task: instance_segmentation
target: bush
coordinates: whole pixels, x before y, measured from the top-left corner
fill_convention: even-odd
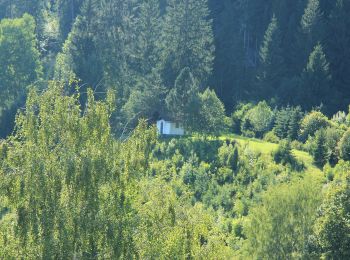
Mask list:
[[[292,156],[292,151],[291,144],[289,140],[282,140],[279,145],[277,149],[273,154],[274,161],[279,164],[284,164],[282,165],[289,164],[293,164],[295,161],[295,159],[293,155]]]
[[[290,165],[293,170],[300,171],[304,170],[305,167],[304,167],[303,163],[299,163],[296,159],[292,153],[291,141],[287,140],[282,140],[279,145],[277,149],[273,154],[274,161],[278,164],[286,165]]]
[[[309,135],[313,137],[316,132],[316,131],[322,128],[326,128],[326,127],[330,126],[330,124],[328,118],[320,112],[318,111],[313,111],[308,114],[302,119],[300,133],[299,137],[302,142],[306,141]]]
[[[249,103],[245,104],[241,103],[237,105],[234,112],[233,112],[231,116],[232,124],[232,128],[233,132],[237,134],[241,134],[241,126],[243,119],[248,111],[253,108],[253,104]]]
[[[305,151],[305,149],[304,144],[296,140],[295,140],[291,142],[291,145],[292,149],[303,151]]]
[[[274,118],[274,113],[265,101],[263,101],[248,111],[243,119],[241,127],[242,133],[245,135],[250,134],[250,131],[254,133],[256,137],[260,137],[259,138],[263,137],[264,133],[265,133],[272,129],[272,125]]]
[[[333,127],[330,127],[325,130],[326,140],[326,144],[329,150],[329,163],[334,166],[335,165],[336,165],[339,159],[339,155],[338,144],[340,140],[344,133],[345,132],[341,129]]]
[[[267,142],[276,143],[276,144],[279,143],[280,139],[274,132],[275,131],[268,131],[270,132],[266,133],[263,139],[263,140]]]

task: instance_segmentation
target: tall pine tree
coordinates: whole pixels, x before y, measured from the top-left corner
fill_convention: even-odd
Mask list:
[[[329,69],[329,64],[323,51],[323,48],[321,44],[317,44],[314,49],[310,56],[305,70],[302,76],[303,83],[300,92],[304,106],[310,109],[314,106],[317,106],[321,104],[322,100],[324,100],[326,106],[329,105],[332,99],[330,98],[335,93],[331,93],[331,89],[330,85],[331,75]],[[327,101],[323,98],[327,96]]]
[[[263,42],[260,49],[260,64],[258,72],[258,88],[259,93],[262,98],[273,98],[277,94],[283,74],[285,69],[281,46],[281,33],[278,24],[278,20],[274,14],[270,23],[265,33]]]
[[[213,42],[212,22],[209,18],[209,12],[207,4],[207,0],[170,0],[167,7],[162,28],[162,39],[161,39],[163,67],[162,72],[165,85],[168,87],[173,85],[177,76],[183,68],[188,67],[196,78],[200,81],[200,86],[204,85],[212,72],[214,47]]]

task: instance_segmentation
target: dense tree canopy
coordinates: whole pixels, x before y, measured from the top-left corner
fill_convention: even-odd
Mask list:
[[[350,154],[350,0],[16,0],[0,0],[0,139],[0,194],[0,259],[348,259],[350,228],[349,192]],[[185,132],[182,136],[166,135],[158,121],[165,119],[172,133]]]

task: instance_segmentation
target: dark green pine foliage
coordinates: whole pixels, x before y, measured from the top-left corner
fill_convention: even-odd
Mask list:
[[[4,18],[12,18],[10,19],[17,18],[18,18],[24,15],[23,14],[27,13],[31,15],[36,19],[41,15],[41,12],[43,8],[47,2],[47,0],[1,0],[0,3],[0,20]]]
[[[0,136],[3,137],[11,132],[15,118],[16,111],[19,106],[23,105],[28,88],[33,84],[41,79],[42,75],[42,65],[40,59],[40,54],[37,48],[37,41],[35,33],[35,22],[32,16],[25,14],[22,18],[14,19],[3,19],[0,23],[0,126]]]
[[[166,98],[166,104],[169,111],[170,115],[175,122],[183,123],[186,127],[191,128],[195,126],[199,105],[198,88],[198,84],[191,71],[188,67],[184,68],[176,79],[174,88],[169,92]]]
[[[230,0],[223,0],[219,2],[211,1],[211,5],[212,15],[214,18],[215,50],[215,55],[212,84],[221,100],[225,103],[227,108],[234,108],[234,101],[241,100],[247,88],[247,84],[249,79],[248,74],[245,68],[245,55],[246,53],[244,32],[241,25],[241,16],[237,3]]]
[[[142,77],[151,73],[155,69],[159,69],[160,65],[160,46],[161,25],[162,19],[160,12],[159,0],[145,0],[138,3],[133,15],[134,19],[132,23],[133,42],[131,43],[129,65],[133,71],[135,71],[138,77]]]
[[[239,153],[237,147],[235,147],[233,153],[234,154],[229,154],[228,161],[230,166],[233,171],[237,171],[238,167],[239,157]]]
[[[280,139],[284,139],[288,137],[289,124],[291,120],[290,119],[292,109],[289,107],[285,108],[284,108],[277,112],[275,123],[274,132]]]
[[[145,118],[153,122],[159,119],[159,116],[166,113],[164,98],[166,94],[165,88],[163,87],[161,79],[158,73],[151,73],[153,74],[147,75],[140,79],[132,90],[128,99],[122,110],[126,118],[125,118],[127,122],[130,127],[134,127],[140,118]]]
[[[316,30],[322,19],[322,13],[321,13],[319,0],[308,0],[308,3],[301,20],[301,27],[303,32],[310,35]]]
[[[112,0],[96,1],[96,21],[93,22],[96,24],[95,39],[96,45],[98,49],[98,54],[101,60],[103,68],[103,81],[106,87],[115,89],[118,94],[119,103],[124,104],[132,86],[132,76],[127,67],[128,58],[128,45],[132,42],[131,15],[132,11],[135,6],[135,2],[126,0]]]
[[[131,32],[133,40],[127,47],[127,70],[131,80],[129,94],[126,96],[127,100],[123,109],[127,120],[137,123],[138,119],[141,117],[149,119],[153,121],[157,119],[157,115],[162,114],[164,108],[165,90],[160,75],[159,70],[161,66],[160,57],[160,48],[159,44],[161,32],[161,18],[159,0],[146,0],[138,3],[133,13],[132,28]]]
[[[314,161],[315,165],[321,168],[327,163],[329,155],[328,149],[326,143],[326,136],[325,131],[326,130],[322,129],[318,131],[315,136],[315,146],[313,152]]]
[[[162,37],[161,41],[162,53],[161,51],[163,65],[162,70],[163,79],[167,87],[173,86],[176,78],[184,67],[188,67],[196,78],[200,81],[201,88],[207,81],[212,72],[213,61],[214,57],[214,50],[212,26],[212,22],[209,18],[209,10],[207,4],[207,0],[169,0],[162,28]]]
[[[332,84],[339,93],[339,94],[336,98],[338,104],[333,111],[338,111],[340,105],[345,109],[350,102],[350,81],[350,29],[350,1],[346,0],[334,0],[335,8],[331,12],[328,22],[327,34],[325,38],[325,42],[327,57],[329,61],[332,78]]]
[[[257,80],[258,78],[258,88],[259,96],[266,99],[272,98],[276,96],[279,90],[280,83],[284,73],[284,61],[281,46],[281,33],[278,24],[278,20],[274,14],[270,23],[265,33],[264,38],[260,50],[260,67],[259,65]]]
[[[310,56],[305,70],[302,76],[302,89],[299,91],[302,96],[302,102],[304,106],[310,109],[315,106],[320,105],[323,99],[325,102],[324,106],[330,105],[332,98],[333,93],[330,85],[331,76],[328,63],[321,44],[317,44],[314,49]],[[327,99],[324,98],[327,97]]]
[[[299,40],[300,47],[299,48],[303,56],[299,58],[303,60],[307,60],[307,55],[311,52],[313,48],[318,42],[323,40],[324,26],[323,27],[324,21],[323,15],[320,9],[320,0],[308,0],[308,3],[300,22],[301,32],[301,37]]]
[[[78,16],[68,37],[63,46],[63,50],[57,57],[55,73],[55,77],[56,79],[68,82],[72,77],[80,79],[84,87],[80,90],[84,93],[88,86],[96,86],[103,76],[102,63],[98,54],[98,47],[96,44],[94,33],[93,33],[96,28],[94,21],[96,18],[96,6],[93,0],[86,0],[82,7],[81,15]]]
[[[285,139],[287,138],[290,140],[295,140],[298,138],[298,134],[300,127],[300,122],[302,118],[303,115],[300,107],[291,107],[287,106],[289,107],[283,108],[277,112],[276,117],[274,129],[273,129],[275,134],[281,139]]]
[[[300,124],[303,117],[303,114],[300,106],[299,106],[292,109],[291,109],[290,113],[290,117],[288,125],[288,138],[291,140],[297,140],[299,134]]]

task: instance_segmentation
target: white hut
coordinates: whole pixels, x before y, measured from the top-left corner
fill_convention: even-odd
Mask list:
[[[184,128],[182,124],[164,120],[165,119],[162,119],[157,121],[157,125],[158,133],[162,135],[168,135],[181,136],[185,134],[185,132]]]

